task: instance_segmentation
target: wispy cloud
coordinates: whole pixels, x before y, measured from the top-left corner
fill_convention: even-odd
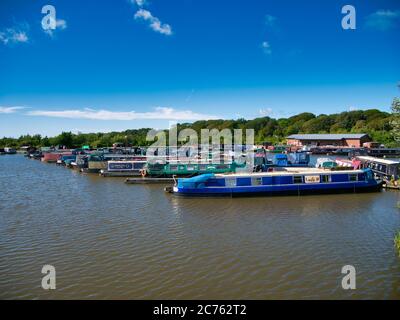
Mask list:
[[[116,120],[121,121],[145,119],[150,120],[175,120],[179,121],[194,120],[202,120],[217,119],[220,118],[212,115],[198,113],[188,110],[177,110],[173,108],[165,107],[157,107],[151,112],[141,112],[129,111],[123,112],[104,110],[96,110],[88,108],[80,110],[76,109],[56,111],[48,110],[40,110],[27,112],[26,114],[32,116],[41,116],[61,118],[79,119],[102,120]]]
[[[54,29],[48,29],[44,30],[43,28],[43,31],[51,37],[53,37],[56,31],[59,30],[65,30],[67,28],[67,24],[66,20],[62,19],[57,19],[56,22],[56,28]]]
[[[135,13],[134,18],[137,19],[141,19],[148,22],[151,29],[156,32],[166,35],[172,35],[172,29],[170,25],[168,24],[162,23],[158,18],[153,16],[150,11],[144,9],[140,9]]]
[[[259,115],[262,116],[268,116],[272,114],[273,112],[272,108],[267,108],[263,109],[259,109]]]
[[[12,27],[13,28],[7,28],[1,31],[0,32],[0,42],[6,45],[21,43],[25,43],[29,41],[29,38],[27,32],[28,26],[29,25],[25,24],[24,25]]]
[[[277,17],[267,14],[265,16],[265,25],[268,27],[276,27],[277,25]]]
[[[132,4],[136,4],[137,6],[141,7],[147,4],[147,1],[145,0],[129,0]]]
[[[272,52],[271,46],[270,46],[269,42],[265,41],[263,42],[262,42],[261,46],[262,48],[264,53],[268,55],[270,55]]]
[[[14,113],[21,109],[23,109],[26,107],[18,106],[8,107],[0,106],[0,114],[9,114]]]
[[[381,9],[371,14],[366,17],[365,24],[367,28],[375,29],[381,31],[385,31],[393,28],[397,26],[397,25],[400,20],[400,10],[394,11]]]
[[[152,30],[161,34],[168,35],[172,35],[172,29],[170,25],[165,23],[162,23],[159,18],[156,17],[148,10],[142,8],[147,5],[147,0],[129,0],[132,4],[137,5],[139,8],[135,14],[134,17],[135,20],[141,20],[147,22]]]

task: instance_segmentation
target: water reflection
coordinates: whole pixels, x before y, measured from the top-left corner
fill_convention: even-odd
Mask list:
[[[192,199],[176,197],[163,192],[163,186],[125,185],[123,179],[103,178],[93,175],[83,175],[71,170],[26,159],[20,156],[4,156],[0,161],[0,298],[170,298],[252,298],[256,299],[275,298],[400,298],[400,261],[393,248],[393,233],[400,228],[399,210],[396,206],[400,194],[395,191],[370,194],[305,196],[301,197]],[[57,290],[51,292],[40,289],[41,267],[48,262],[57,268]],[[357,291],[350,292],[341,290],[341,266],[352,263],[357,269]]]

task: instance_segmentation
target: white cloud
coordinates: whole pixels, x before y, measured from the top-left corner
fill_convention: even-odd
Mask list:
[[[45,33],[52,37],[53,37],[54,33],[58,30],[65,30],[67,28],[67,24],[66,20],[62,19],[57,19],[56,22],[56,28],[54,29],[48,29],[44,30]]]
[[[0,106],[0,114],[9,114],[14,113],[19,110],[22,109],[23,109],[25,108],[20,106],[8,107]]]
[[[137,6],[142,7],[145,5],[146,5],[146,0],[131,0],[129,1],[133,4],[136,4]]]
[[[273,112],[274,111],[270,108],[265,108],[267,109],[259,109],[259,115],[264,116],[268,116],[272,114]]]
[[[137,20],[143,20],[148,22],[151,29],[156,32],[166,35],[172,35],[172,29],[170,25],[161,23],[161,21],[156,17],[152,15],[150,11],[144,9],[140,9],[135,13],[134,18]]]
[[[381,31],[385,31],[394,27],[395,27],[400,20],[400,10],[394,11],[381,9],[373,13],[366,17],[366,27],[379,30]]]
[[[173,108],[163,107],[157,107],[153,112],[139,112],[131,111],[121,112],[105,110],[96,110],[88,108],[81,110],[74,109],[70,110],[53,111],[47,110],[30,111],[26,115],[35,116],[41,116],[62,118],[79,119],[102,120],[116,120],[123,121],[143,119],[152,120],[175,120],[179,121],[194,120],[200,120],[219,119],[216,116],[198,113],[188,110],[177,110]]]
[[[149,20],[153,19],[153,17],[150,11],[143,9],[141,9],[137,11],[134,16],[135,19],[140,19],[140,18],[145,20]]]
[[[262,42],[262,46],[261,44],[263,50],[265,54],[269,54],[268,55],[272,53],[271,47],[269,43],[266,41]]]
[[[28,42],[29,39],[26,31],[20,28],[16,27],[14,28],[6,28],[5,30],[1,31],[0,32],[0,42],[1,42],[5,45],[19,43],[24,43]]]

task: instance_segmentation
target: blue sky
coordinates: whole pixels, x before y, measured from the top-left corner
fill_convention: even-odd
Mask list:
[[[0,136],[15,136],[28,133],[54,135],[66,130],[86,132],[119,130],[144,127],[166,128],[170,120],[184,122],[214,118],[253,118],[261,116],[284,117],[306,111],[318,114],[372,108],[389,111],[392,99],[400,94],[396,86],[400,80],[400,1],[390,0],[337,1],[207,0],[75,0],[43,1],[1,0],[0,5]],[[49,4],[56,8],[57,28],[49,32],[42,29],[42,7]],[[344,30],[341,25],[342,16],[341,9],[348,3],[356,8],[356,30]]]

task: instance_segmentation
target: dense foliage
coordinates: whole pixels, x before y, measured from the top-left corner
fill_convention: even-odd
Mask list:
[[[392,116],[391,120],[392,132],[393,137],[396,142],[400,142],[400,100],[399,98],[395,98],[393,101],[391,109],[392,109]]]
[[[392,114],[374,109],[344,112],[330,115],[322,114],[317,116],[311,113],[303,113],[287,118],[274,119],[269,117],[258,118],[251,120],[240,119],[234,120],[211,120],[180,124],[177,129],[190,128],[199,133],[201,129],[255,129],[255,143],[261,143],[267,141],[273,143],[283,143],[288,135],[299,133],[368,133],[373,140],[384,144],[389,147],[397,145],[397,135],[393,135],[400,132],[400,121],[397,121],[400,113],[400,106],[395,98]],[[76,134],[69,132],[63,132],[59,135],[54,137],[43,137],[39,135],[24,135],[18,138],[6,138],[0,139],[0,147],[19,147],[24,145],[39,146],[46,146],[65,145],[69,147],[79,147],[87,144],[93,147],[103,147],[110,146],[114,143],[130,144],[137,146],[144,146],[152,143],[145,140],[149,128],[134,130],[128,130],[120,132],[100,133]]]

